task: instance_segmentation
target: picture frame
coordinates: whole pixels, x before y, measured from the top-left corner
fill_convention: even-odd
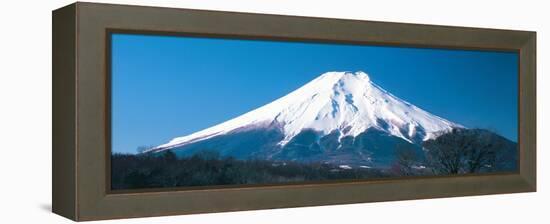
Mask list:
[[[53,81],[53,103],[52,190],[53,212],[76,221],[187,214],[357,203],[449,197],[526,192],[536,192],[536,32],[521,31],[350,20],[182,9],[104,4],[78,2],[53,11]],[[295,41],[386,46],[403,46],[433,48],[486,50],[519,52],[519,86],[518,91],[519,113],[519,172],[468,175],[377,179],[373,180],[343,181],[226,187],[202,187],[112,191],[110,187],[110,93],[110,42],[109,35],[114,32],[182,36],[213,37],[229,37],[238,39]]]

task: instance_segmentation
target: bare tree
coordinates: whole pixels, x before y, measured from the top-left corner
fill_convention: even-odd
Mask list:
[[[495,167],[496,163],[496,155],[498,150],[504,148],[503,142],[495,139],[496,136],[488,132],[482,132],[477,135],[475,141],[474,147],[469,148],[469,151],[466,152],[467,156],[467,172],[472,173],[478,172],[482,169],[491,169]]]
[[[409,146],[403,145],[397,145],[395,150],[396,154],[396,158],[394,170],[398,173],[398,175],[408,176],[415,175],[415,171],[414,166],[418,164],[419,162],[419,157],[417,153],[414,149]]]
[[[444,174],[471,173],[479,172],[483,169],[491,169],[495,164],[496,152],[500,147],[497,140],[495,139],[495,135],[489,132],[478,129],[456,129],[451,132],[438,137],[434,140],[429,140],[424,143],[424,146],[427,150],[427,159],[428,163],[435,173]]]

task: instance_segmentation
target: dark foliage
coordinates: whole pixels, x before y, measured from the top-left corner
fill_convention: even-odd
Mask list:
[[[391,171],[394,175],[401,176],[417,176],[425,174],[425,170],[419,168],[423,166],[424,160],[423,155],[421,154],[414,148],[404,144],[400,144],[396,146],[395,151],[396,158],[394,162],[391,167]]]
[[[361,179],[382,177],[389,176],[379,170],[373,169],[341,169],[333,165],[314,163],[277,162],[262,160],[237,160],[232,157],[222,157],[215,151],[202,151],[190,157],[178,158],[171,150],[160,155],[148,154],[130,155],[118,154],[112,155],[112,189],[132,189],[189,186],[227,185],[240,184],[260,184],[311,181],[333,180],[338,179]]]
[[[426,163],[432,169],[435,174],[447,174],[476,173],[500,171],[511,171],[516,169],[517,157],[517,144],[486,130],[478,129],[456,129],[448,133],[442,135],[435,139],[426,141],[423,145],[426,150]]]
[[[112,154],[112,189],[128,189],[224,185],[247,184],[261,184],[350,179],[364,179],[386,177],[441,175],[511,171],[517,171],[517,144],[489,131],[478,129],[456,129],[423,143],[422,148],[394,137],[388,138],[385,134],[374,131],[363,133],[355,138],[342,138],[338,149],[328,149],[324,147],[337,145],[338,134],[331,134],[320,139],[312,132],[305,132],[286,146],[278,155],[269,159],[258,159],[263,157],[236,158],[223,151],[194,148],[191,155],[176,154],[171,150],[160,153],[143,153],[135,155]],[[246,137],[257,138],[259,143],[265,138],[271,138],[269,133],[251,133]],[[249,151],[257,145],[238,151],[238,155],[245,155],[239,152]],[[341,168],[335,164],[349,164],[354,168],[345,167]],[[220,142],[214,146],[226,147]],[[369,164],[362,163],[372,158]],[[372,165],[372,169],[364,165]]]

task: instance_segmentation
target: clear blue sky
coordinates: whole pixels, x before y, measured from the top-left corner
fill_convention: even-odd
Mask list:
[[[112,39],[112,136],[113,152],[134,153],[138,146],[163,144],[174,137],[187,135],[235,117],[272,101],[294,90],[323,73],[329,71],[366,71],[373,81],[395,95],[429,112],[465,126],[490,129],[512,140],[517,142],[517,87],[518,55],[514,53],[416,48],[347,45],[289,42],[218,39],[143,35],[113,34]]]

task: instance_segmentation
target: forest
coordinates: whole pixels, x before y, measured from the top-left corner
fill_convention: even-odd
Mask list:
[[[457,129],[431,140],[425,141],[422,146],[423,154],[419,154],[409,147],[397,147],[393,149],[395,157],[392,163],[384,167],[348,166],[320,162],[304,163],[289,161],[278,161],[251,159],[247,160],[238,160],[230,156],[221,156],[217,151],[205,150],[188,157],[179,157],[173,152],[169,150],[159,153],[115,154],[111,155],[111,186],[112,190],[196,186],[233,185],[250,184],[267,184],[314,181],[367,179],[410,176],[445,175],[498,172],[511,172],[517,170],[517,144],[491,132],[480,129]]]
[[[343,179],[361,179],[385,177],[389,176],[377,169],[344,169],[330,164],[316,163],[275,162],[266,160],[237,160],[231,157],[221,157],[216,151],[205,151],[186,158],[178,158],[172,151],[165,151],[161,155],[143,154],[134,155],[124,154],[118,154],[112,155],[112,189],[129,189],[194,186],[249,184],[262,184]]]

